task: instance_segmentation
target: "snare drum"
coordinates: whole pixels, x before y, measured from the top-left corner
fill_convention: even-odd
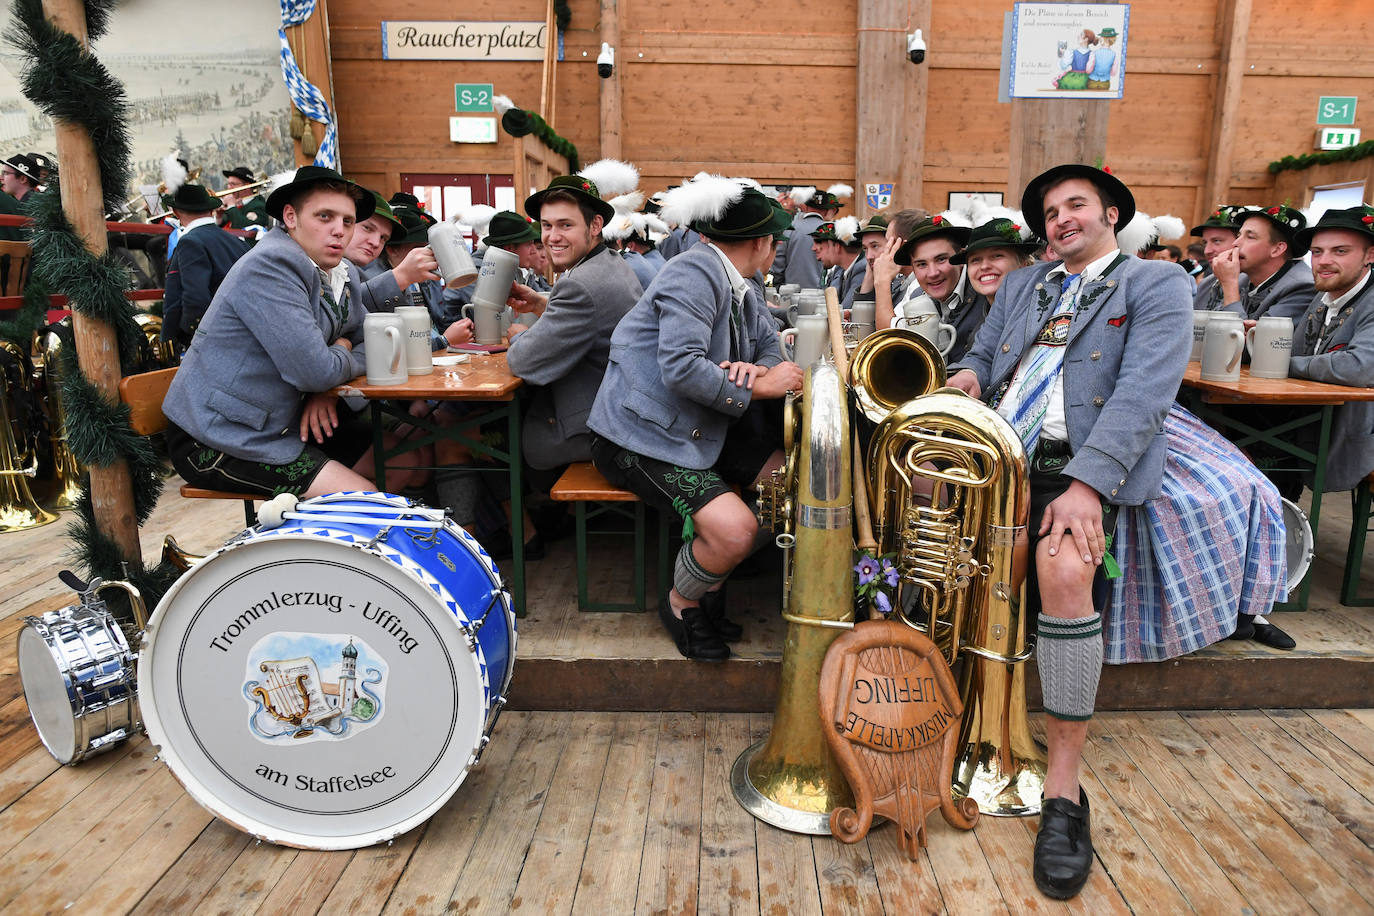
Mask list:
[[[141,628],[144,618],[141,599],[128,583],[95,583],[83,595],[80,604],[25,618],[17,639],[19,673],[30,715],[43,744],[60,764],[74,764],[116,746],[143,731],[136,694],[133,657],[122,628],[95,594],[104,588],[117,586],[131,590],[137,623]]]
[[[1284,497],[1281,501],[1285,531],[1287,582],[1287,589],[1290,596],[1295,595],[1309,568],[1314,556],[1314,538],[1308,516],[1300,507]]]
[[[148,734],[171,770],[196,800],[224,821],[271,842],[311,849],[346,849],[387,841],[428,819],[450,798],[479,759],[505,700],[515,657],[515,620],[495,566],[474,538],[437,512],[385,494],[343,493],[301,502],[278,527],[256,526],[194,566],[165,596],[151,619],[139,655],[140,693]]]

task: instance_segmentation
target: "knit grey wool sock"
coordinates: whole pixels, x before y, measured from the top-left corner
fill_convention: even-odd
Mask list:
[[[687,600],[695,601],[727,577],[723,574],[719,575],[707,570],[698,563],[691,549],[691,540],[683,544],[678,554],[674,572],[674,586],[680,595]]]
[[[1039,631],[1036,652],[1045,712],[1055,718],[1071,721],[1084,721],[1092,717],[1103,661],[1104,650],[1102,638],[1101,615],[1097,613],[1081,618],[1059,618],[1040,613],[1038,620]]]

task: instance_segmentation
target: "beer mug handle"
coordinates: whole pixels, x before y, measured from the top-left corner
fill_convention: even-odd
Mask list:
[[[1252,327],[1245,332],[1244,349],[1248,352],[1252,359],[1254,358],[1255,348],[1255,333],[1258,327]]]
[[[475,308],[474,304],[469,302],[463,305],[460,311],[463,318],[471,320],[475,322]]]
[[[1233,353],[1227,361],[1225,371],[1228,373],[1235,371],[1240,361],[1245,348],[1245,343],[1246,337],[1245,333],[1239,330],[1233,330],[1227,333],[1234,343]]]
[[[795,356],[795,339],[797,335],[797,328],[792,327],[780,331],[780,339],[784,352],[791,361]]]
[[[937,335],[936,346],[942,356],[947,357],[952,349],[957,337],[957,331],[951,324],[939,323],[937,331]],[[947,334],[948,336],[947,342],[941,343],[939,340]]]
[[[384,329],[391,346],[391,356],[388,375],[395,376],[403,371],[402,361],[405,355],[405,350],[399,329],[394,326],[389,326]]]

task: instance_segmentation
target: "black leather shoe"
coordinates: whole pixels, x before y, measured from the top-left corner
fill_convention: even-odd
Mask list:
[[[725,616],[726,606],[725,585],[717,591],[709,591],[698,600],[700,608],[719,636],[726,642],[733,642],[742,638],[743,630],[742,625],[730,620]]]
[[[1254,622],[1254,615],[1239,614],[1238,619],[1237,626],[1234,632],[1226,638],[1234,640],[1249,640],[1254,638],[1256,629]]]
[[[1295,640],[1284,631],[1272,624],[1252,625],[1253,631],[1253,640],[1269,647],[1282,650],[1293,650],[1296,646]]]
[[[1045,799],[1042,804],[1040,825],[1035,842],[1033,873],[1036,885],[1043,894],[1054,899],[1068,899],[1077,895],[1086,882],[1091,869],[1094,853],[1090,833],[1090,816],[1088,800],[1080,788],[1080,803],[1075,804],[1067,799],[1058,797]]]
[[[666,597],[660,602],[659,611],[660,619],[682,655],[689,659],[708,661],[724,661],[730,657],[730,650],[699,607],[687,607],[683,609],[683,615],[680,620],[674,615]]]

